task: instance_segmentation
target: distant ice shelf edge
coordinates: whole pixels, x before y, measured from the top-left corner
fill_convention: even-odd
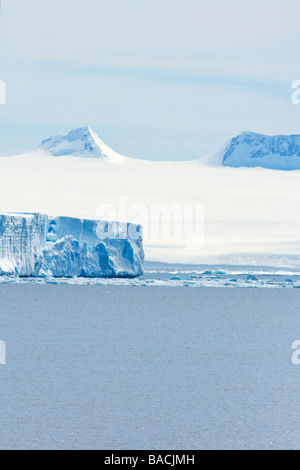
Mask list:
[[[99,230],[103,230],[105,236],[108,222],[67,217],[60,217],[52,218],[44,214],[34,213],[0,213],[0,275],[10,275],[22,277],[43,277],[47,276],[60,277],[137,277],[143,274],[144,255],[141,226],[126,223],[110,222],[110,234],[115,230],[116,237],[99,236]],[[134,237],[130,239],[130,233],[136,233]]]

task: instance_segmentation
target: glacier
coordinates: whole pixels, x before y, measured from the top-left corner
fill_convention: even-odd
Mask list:
[[[68,217],[58,217],[54,218],[40,213],[0,213],[0,275],[11,275],[23,277],[42,277],[46,276],[61,277],[136,277],[143,274],[144,254],[142,236],[142,227],[134,224],[83,219]]]
[[[247,131],[239,134],[233,138],[219,150],[215,157],[215,162],[224,166],[235,167],[259,167],[269,169],[291,171],[300,169],[300,135],[279,135],[271,136]]]

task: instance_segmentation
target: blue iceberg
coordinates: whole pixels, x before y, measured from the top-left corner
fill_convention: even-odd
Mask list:
[[[136,277],[143,274],[144,255],[141,226],[133,224],[82,219],[67,217],[50,218],[46,215],[37,213],[28,214],[10,213],[0,214],[0,275],[11,275],[23,277],[42,277],[46,276],[61,277]]]

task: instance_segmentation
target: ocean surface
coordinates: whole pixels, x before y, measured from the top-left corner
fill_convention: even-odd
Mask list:
[[[300,367],[292,364],[292,342],[300,338],[300,291],[296,289],[256,289],[160,287],[115,286],[109,285],[37,285],[21,283],[0,284],[0,339],[6,343],[7,363],[0,366],[0,424],[0,449],[192,449],[300,449],[300,407],[299,403]]]
[[[126,278],[122,279],[110,278],[56,278],[52,277],[38,278],[18,278],[11,276],[0,276],[0,284],[40,284],[80,285],[125,286],[157,286],[180,287],[207,287],[274,288],[300,288],[300,262],[299,269],[283,269],[268,267],[238,266],[184,265],[178,265],[154,263],[147,263],[145,267],[145,271],[143,276],[136,278]]]

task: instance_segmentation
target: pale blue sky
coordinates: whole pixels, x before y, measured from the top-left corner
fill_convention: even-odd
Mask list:
[[[7,105],[0,107],[0,154],[14,154],[36,147],[42,139],[54,134],[65,132],[75,127],[90,125],[108,145],[129,156],[158,159],[195,159],[216,149],[227,139],[242,130],[270,133],[300,133],[300,107],[291,104],[291,83],[300,78],[299,59],[299,28],[300,0],[163,0],[53,0],[49,2],[38,0],[3,0],[0,28],[0,79],[7,83]]]

